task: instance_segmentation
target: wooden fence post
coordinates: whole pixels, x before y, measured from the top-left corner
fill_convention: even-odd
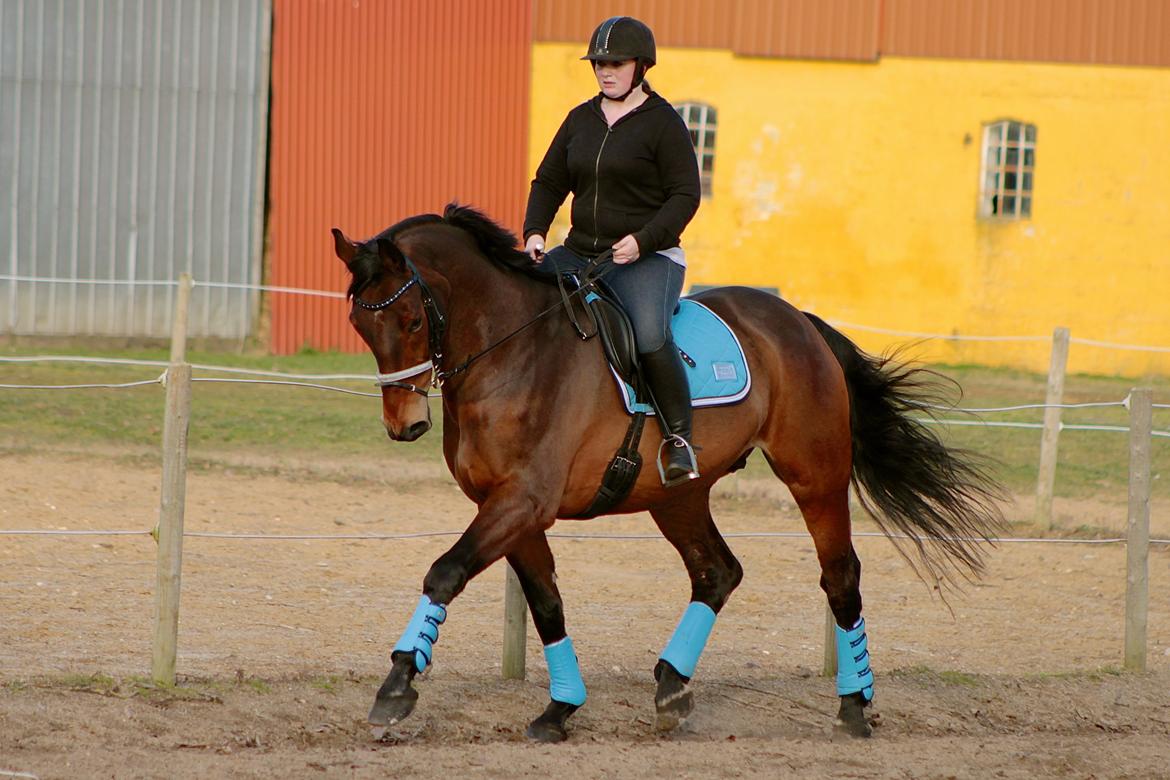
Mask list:
[[[510,565],[506,564],[504,635],[502,666],[502,675],[504,679],[524,679],[526,668],[526,647],[527,603],[517,575]]]
[[[1124,665],[1127,670],[1142,672],[1146,671],[1147,643],[1149,520],[1150,485],[1150,456],[1152,417],[1152,390],[1148,388],[1134,388],[1129,397],[1130,432],[1129,439],[1130,456],[1127,537],[1127,566],[1124,659]]]
[[[173,685],[175,681],[185,498],[185,482],[191,395],[191,366],[186,361],[186,344],[189,303],[193,280],[189,274],[181,274],[172,327],[170,364],[166,376],[166,407],[164,424],[159,522],[155,530],[158,548],[155,626],[152,661],[152,679],[158,683]]]
[[[1062,409],[1051,406],[1063,403],[1063,391],[1070,340],[1069,328],[1059,327],[1054,330],[1047,387],[1046,402],[1049,406],[1045,409],[1037,487],[1036,514],[1037,523],[1043,527],[1053,528],[1053,501],[1059,436],[1061,425]]]
[[[825,616],[824,658],[823,667],[823,674],[827,677],[832,677],[836,675],[838,670],[838,661],[836,651],[836,620],[828,603],[826,601]]]

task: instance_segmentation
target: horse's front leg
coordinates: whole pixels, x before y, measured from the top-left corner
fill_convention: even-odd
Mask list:
[[[432,663],[434,644],[438,641],[439,628],[446,618],[448,606],[472,578],[510,551],[518,539],[550,525],[554,510],[547,510],[529,494],[511,490],[490,496],[481,506],[476,518],[453,546],[433,563],[424,579],[422,596],[408,625],[393,650],[391,670],[378,692],[368,718],[370,724],[378,729],[398,723],[412,713],[419,695],[412,684],[414,677]]]

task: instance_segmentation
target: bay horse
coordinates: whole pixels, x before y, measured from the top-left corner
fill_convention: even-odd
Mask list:
[[[354,243],[334,228],[335,252],[349,270],[350,322],[376,358],[384,427],[393,441],[414,441],[432,427],[426,387],[442,385],[443,456],[458,485],[479,510],[459,540],[428,569],[416,610],[392,654],[391,668],[368,717],[376,733],[410,715],[419,696],[411,681],[429,665],[448,608],[472,578],[503,557],[518,575],[550,668],[550,704],[527,728],[530,738],[551,742],[565,740],[567,718],[585,702],[585,688],[569,636],[546,533],[558,519],[578,516],[589,506],[628,420],[597,340],[580,340],[563,316],[553,316],[562,303],[557,289],[525,272],[533,265],[512,234],[472,208],[450,203],[443,213],[407,218],[371,239]],[[837,624],[839,728],[856,737],[872,733],[864,712],[874,693],[860,591],[860,562],[851,541],[849,488],[852,481],[863,504],[889,538],[909,538],[921,576],[939,579],[978,575],[984,562],[981,546],[1000,527],[999,490],[973,455],[948,447],[912,416],[926,412],[935,385],[929,372],[866,354],[824,322],[763,291],[725,286],[694,296],[731,326],[744,347],[753,382],[749,395],[735,405],[697,409],[693,420],[701,478],[666,490],[653,468],[645,469],[613,514],[646,511],[681,556],[691,582],[691,601],[654,670],[659,729],[673,729],[694,707],[689,682],[718,613],[742,579],[742,568],[717,529],[710,510],[711,487],[758,449],[794,497],[814,542],[824,591]],[[647,462],[658,453],[657,435],[646,434],[638,447]]]

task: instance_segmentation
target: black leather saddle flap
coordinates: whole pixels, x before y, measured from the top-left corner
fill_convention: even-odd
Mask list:
[[[628,317],[621,308],[602,293],[595,293],[588,296],[586,305],[594,312],[597,323],[597,328],[607,359],[621,378],[631,385],[635,385],[635,367],[634,358],[636,346],[633,330]]]

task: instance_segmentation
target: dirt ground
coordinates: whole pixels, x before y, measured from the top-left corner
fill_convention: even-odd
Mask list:
[[[0,777],[518,777],[1010,777],[1170,777],[1170,550],[1156,546],[1150,560],[1149,668],[1146,674],[1121,673],[1126,550],[1121,545],[1005,544],[990,552],[986,578],[944,601],[920,582],[886,539],[859,536],[856,545],[863,564],[863,591],[877,686],[875,736],[862,743],[833,734],[833,682],[820,676],[825,611],[808,536],[728,539],[747,575],[721,615],[695,677],[696,712],[679,733],[654,732],[652,666],[688,600],[688,581],[675,553],[663,540],[553,539],[560,585],[590,699],[572,720],[570,742],[555,747],[528,744],[522,730],[548,700],[543,656],[530,628],[526,681],[500,680],[503,571],[493,566],[452,605],[415,713],[380,742],[372,740],[364,718],[430,563],[454,541],[453,535],[397,540],[235,540],[189,537],[185,545],[178,689],[149,686],[156,546],[144,532],[133,536],[0,536]],[[240,461],[233,466],[196,469],[188,476],[188,532],[351,535],[461,531],[474,506],[430,465],[396,461],[389,467]],[[0,453],[0,529],[150,529],[158,513],[158,465],[124,454],[34,453]],[[715,516],[727,534],[803,531],[791,504],[762,486],[735,483],[716,501]],[[558,524],[555,533],[655,536],[647,515]],[[1125,510],[1109,502],[1065,502],[1059,510],[1067,525],[1113,525]],[[1154,534],[1167,536],[1165,507],[1157,507]]]

